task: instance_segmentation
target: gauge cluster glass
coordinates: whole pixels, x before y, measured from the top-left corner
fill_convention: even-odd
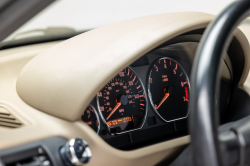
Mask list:
[[[168,122],[186,118],[188,114],[189,98],[190,90],[190,86],[188,77],[184,70],[180,64],[174,60],[169,58],[162,58],[155,61],[152,65],[149,73],[148,84],[148,95],[152,106],[155,111],[164,121]]]
[[[111,135],[124,133],[140,129],[142,128],[146,119],[148,110],[147,105],[147,97],[149,98],[152,108],[160,119],[166,122],[176,121],[187,117],[188,113],[190,86],[188,77],[181,65],[176,61],[170,58],[166,57],[154,60],[144,73],[147,78],[144,77],[147,83],[148,94],[146,97],[146,92],[143,84],[141,80],[134,70],[130,66],[119,72],[119,74],[107,83],[102,90],[97,93],[95,106],[97,107],[98,113],[92,105],[89,105],[80,119],[87,124],[98,133],[100,129],[99,115],[106,129]]]
[[[144,87],[140,79],[136,73],[129,67],[119,72],[119,74],[108,83],[97,95],[97,103],[99,111],[101,118],[108,128],[108,129],[111,134],[115,133],[119,134],[141,128],[143,126],[147,112],[147,99],[146,99]]]

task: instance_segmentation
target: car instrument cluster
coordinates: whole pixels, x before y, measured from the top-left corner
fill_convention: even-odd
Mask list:
[[[140,129],[143,125],[146,119],[148,102],[147,104],[146,92],[143,84],[140,78],[130,66],[119,72],[119,73],[116,77],[109,81],[103,89],[96,95],[98,113],[101,119],[106,126],[109,134],[120,134],[131,131]],[[151,106],[155,112],[163,121],[168,122],[174,121],[186,118],[188,114],[188,109],[190,86],[189,79],[185,71],[178,62],[170,58],[165,57],[157,59],[153,62],[149,71],[147,88]],[[89,105],[82,115],[81,120],[87,124],[98,133],[100,124],[97,112],[93,106]]]
[[[189,113],[190,83],[189,78],[194,55],[188,48],[192,47],[196,48],[198,43],[181,43],[157,49],[143,56],[132,64],[122,70],[99,91],[96,96],[79,119],[87,124],[108,143],[114,147],[125,150],[135,149],[137,147],[141,147],[150,144],[187,135],[187,118]],[[225,106],[226,103],[221,102],[219,106]],[[227,87],[227,80],[225,84],[224,82],[223,87]],[[220,92],[222,95],[226,92]]]

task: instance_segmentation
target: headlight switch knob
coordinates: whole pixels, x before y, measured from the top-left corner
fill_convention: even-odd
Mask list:
[[[92,156],[92,154],[87,142],[83,139],[79,138],[75,138],[68,141],[65,146],[63,146],[60,150],[61,156],[65,164],[69,166],[82,166],[87,163],[88,163]]]

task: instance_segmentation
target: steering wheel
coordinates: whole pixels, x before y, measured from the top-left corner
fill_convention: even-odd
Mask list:
[[[217,107],[215,101],[215,93],[219,87],[219,79],[218,79],[220,67],[220,60],[221,60],[223,51],[228,44],[235,28],[240,22],[250,14],[250,0],[243,0],[241,1],[237,1],[232,4],[226,9],[210,24],[205,33],[197,52],[195,61],[193,66],[191,80],[191,90],[192,88],[190,106],[190,128],[192,144],[192,151],[195,165],[212,166],[218,166],[228,164],[223,156],[228,152],[223,152],[222,143],[219,139],[217,127],[218,123]],[[245,158],[247,150],[246,129],[242,132],[239,128],[246,127],[246,122],[237,125],[237,126],[233,131],[237,136],[233,138],[238,140],[239,144],[239,153],[240,151],[239,162],[242,165],[247,163]],[[250,130],[250,126],[248,126],[248,130]]]
[[[193,160],[196,166],[216,166],[236,164],[238,163],[229,163],[228,156],[230,156],[230,149],[232,150],[233,145],[237,144],[239,155],[236,154],[238,162],[242,165],[249,164],[249,159],[245,157],[250,154],[247,146],[250,142],[250,123],[247,123],[249,119],[239,123],[233,127],[231,129],[227,136],[224,135],[224,140],[219,139],[217,125],[218,127],[218,113],[215,98],[215,93],[219,87],[219,79],[218,79],[220,68],[220,62],[222,58],[222,54],[233,35],[234,30],[240,22],[250,14],[250,0],[241,0],[233,3],[222,12],[209,26],[206,30],[196,54],[191,76],[191,86],[192,92],[191,92],[189,125],[191,136]]]

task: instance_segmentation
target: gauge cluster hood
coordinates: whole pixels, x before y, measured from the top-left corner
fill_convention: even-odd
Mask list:
[[[39,110],[60,118],[72,121],[77,120],[89,103],[108,81],[117,75],[119,71],[123,69],[140,57],[170,39],[188,31],[205,28],[214,17],[213,15],[202,13],[190,12],[172,13],[156,15],[138,18],[116,23],[87,32],[60,43],[36,56],[23,68],[18,77],[16,85],[17,92],[21,99],[31,106]],[[243,35],[239,30],[235,37]],[[241,81],[245,79],[247,74],[243,75]]]

